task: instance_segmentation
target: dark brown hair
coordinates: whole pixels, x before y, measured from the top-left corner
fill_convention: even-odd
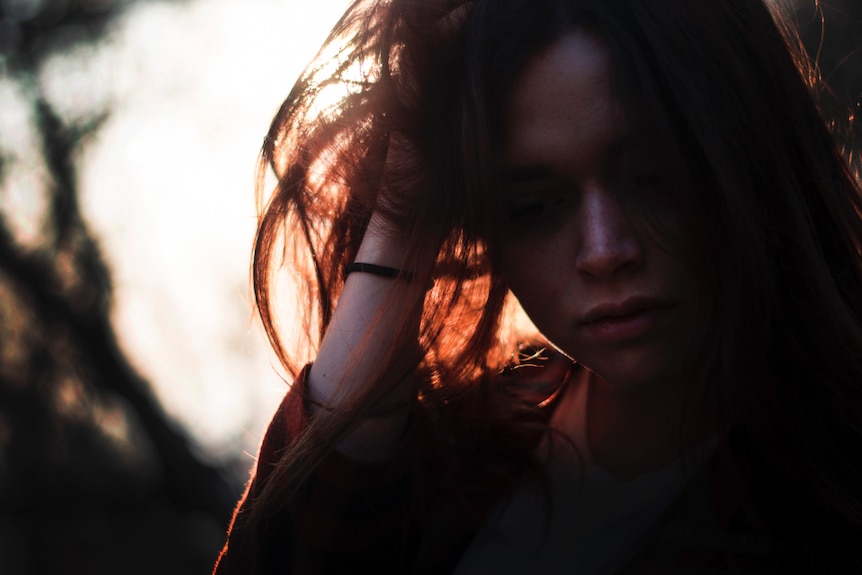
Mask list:
[[[687,216],[685,257],[711,304],[702,326],[709,340],[696,363],[697,379],[706,382],[705,393],[688,399],[693,407],[704,401],[716,402],[737,420],[729,441],[751,483],[758,512],[777,541],[807,540],[816,549],[837,549],[859,561],[852,542],[862,527],[862,270],[859,251],[862,228],[859,180],[836,145],[816,106],[817,75],[788,24],[759,0],[361,0],[354,2],[277,114],[263,147],[259,192],[270,167],[278,179],[261,215],[254,255],[254,290],[263,325],[283,365],[293,377],[313,356],[342,288],[342,269],[353,260],[381,188],[396,192],[389,216],[410,233],[405,268],[416,269],[428,248],[437,251],[434,288],[425,296],[419,353],[408,359],[394,357],[356,398],[349,411],[312,428],[284,454],[275,480],[255,505],[261,513],[278,508],[352,424],[372,413],[385,390],[408,379],[427,406],[475,387],[493,393],[494,374],[514,352],[518,339],[507,332],[512,313],[496,253],[500,230],[495,196],[506,93],[532,55],[569,30],[584,27],[603,37],[613,58],[617,87],[630,118],[650,116],[669,157],[678,159],[680,185],[668,189]],[[286,345],[274,300],[284,271],[293,277],[293,300],[300,302],[297,339]],[[383,167],[388,150],[409,141],[401,162]],[[807,512],[820,519],[806,527],[799,519]]]

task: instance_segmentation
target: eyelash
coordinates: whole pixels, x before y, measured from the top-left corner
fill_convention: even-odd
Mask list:
[[[529,200],[522,202],[513,202],[508,211],[508,218],[511,223],[521,224],[536,223],[551,215],[551,210],[565,203],[566,199],[561,196],[549,196]]]
[[[662,179],[660,175],[656,173],[648,173],[646,174],[639,174],[634,177],[634,183],[639,186],[650,187],[657,187],[662,185]]]
[[[507,217],[509,222],[519,228],[528,229],[550,223],[554,217],[562,215],[565,211],[565,204],[572,199],[567,195],[552,191],[537,193],[533,192],[514,198],[509,204]],[[663,184],[663,179],[659,173],[646,171],[642,173],[632,174],[632,181],[638,188],[660,188]]]

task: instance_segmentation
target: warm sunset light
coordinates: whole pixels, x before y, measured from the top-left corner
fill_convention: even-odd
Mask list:
[[[862,324],[861,201],[862,0],[0,0],[0,574],[246,575],[272,571],[397,573],[409,565],[427,573],[662,572],[810,567],[805,572],[851,572],[862,563],[862,467],[854,463],[862,445]]]
[[[285,388],[256,324],[249,300],[248,264],[255,223],[253,184],[256,154],[274,112],[345,7],[346,0],[326,0],[313,4],[273,0],[209,0],[186,3],[142,3],[129,10],[103,44],[59,53],[44,64],[40,77],[46,94],[65,118],[75,119],[111,105],[110,117],[81,150],[80,185],[84,214],[98,238],[114,276],[115,298],[113,314],[124,351],[152,385],[168,413],[189,429],[202,446],[214,456],[238,448],[253,453],[265,423]],[[41,163],[14,163],[8,172],[13,224],[24,241],[34,241],[45,205],[42,194],[24,194],[46,178]],[[33,149],[33,136],[15,85],[0,82],[2,137],[6,148]],[[71,409],[72,394],[64,392],[62,398]]]

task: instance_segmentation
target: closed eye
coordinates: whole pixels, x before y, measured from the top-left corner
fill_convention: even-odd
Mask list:
[[[551,195],[546,197],[518,199],[510,202],[508,213],[509,221],[513,223],[521,223],[534,222],[551,216],[556,208],[561,206],[566,201],[564,197],[557,195]]]
[[[510,232],[518,236],[522,234],[549,233],[558,227],[558,224],[564,221],[569,211],[569,205],[577,198],[577,186],[547,166],[541,165],[509,167],[503,175],[503,198],[505,202],[504,216]]]
[[[643,174],[636,174],[634,177],[634,181],[637,186],[646,187],[657,187],[662,185],[662,179],[658,173],[647,173]]]

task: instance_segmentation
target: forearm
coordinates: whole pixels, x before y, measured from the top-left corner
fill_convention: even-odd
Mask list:
[[[344,408],[357,391],[356,386],[373,378],[384,363],[400,352],[410,353],[415,349],[419,329],[421,292],[393,289],[395,280],[366,273],[353,273],[348,276],[317,356],[309,375],[309,393],[314,403],[336,409]],[[394,453],[406,425],[407,411],[368,419],[358,426],[336,447],[340,452],[360,460],[372,461],[386,459]],[[357,261],[393,267],[404,265],[404,243],[393,239],[393,234],[383,228],[383,223],[374,215],[357,254]],[[405,385],[385,398],[388,403],[407,403],[412,387]]]

